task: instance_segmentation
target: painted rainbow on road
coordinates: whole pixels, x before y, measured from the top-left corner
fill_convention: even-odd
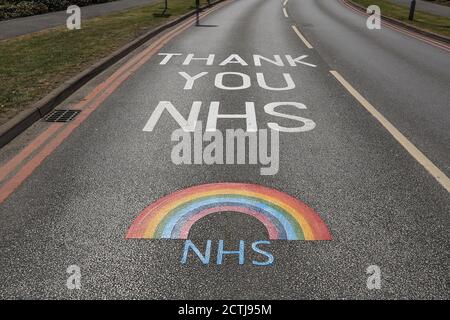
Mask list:
[[[242,213],[254,217],[264,224],[271,240],[332,240],[327,227],[316,212],[300,201],[287,194],[274,189],[254,184],[236,183],[215,183],[196,186],[181,190],[161,198],[146,208],[136,219],[131,226],[127,234],[127,238],[170,239],[187,239],[191,228],[196,221],[210,214],[228,211]]]

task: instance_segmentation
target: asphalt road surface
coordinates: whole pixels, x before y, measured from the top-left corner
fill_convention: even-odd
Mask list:
[[[380,30],[367,30],[365,18],[334,0],[299,1],[257,0],[234,0],[217,7],[201,20],[201,26],[188,25],[182,33],[175,29],[144,47],[138,55],[82,89],[83,95],[99,85],[92,95],[73,98],[67,107],[83,110],[73,121],[66,124],[38,123],[1,150],[2,170],[0,237],[0,298],[83,298],[220,299],[385,298],[444,299],[449,297],[449,224],[450,202],[447,178],[450,173],[449,51],[385,26]],[[183,264],[184,239],[146,239],[126,238],[129,229],[143,210],[163,196],[189,187],[223,182],[252,184],[259,188],[273,188],[299,200],[314,210],[331,235],[330,241],[273,240],[258,247],[267,254],[252,250],[253,242],[267,239],[274,232],[253,215],[224,206],[220,213],[205,215],[190,226],[189,237],[202,255],[211,239],[211,255],[207,265],[191,250]],[[189,114],[199,106],[198,119],[205,125],[219,102],[219,115],[247,113],[249,119],[218,117],[216,129],[265,129],[276,124],[282,129],[279,135],[279,171],[274,175],[261,175],[262,164],[204,164],[174,164],[171,155],[178,142],[170,140],[173,132],[180,127],[174,116],[187,128]],[[217,263],[219,240],[223,240],[225,250],[239,250],[240,240],[244,240],[244,264],[239,264],[238,255],[225,255],[221,264]],[[161,101],[169,101],[174,107],[153,122]],[[81,275],[81,289],[70,289],[77,272],[66,268],[77,265]],[[174,195],[154,208],[175,205]],[[199,75],[190,87],[185,75]],[[192,189],[189,200],[199,196],[199,189]],[[208,60],[189,60],[189,53],[195,58],[215,57]],[[373,107],[384,117],[372,116]],[[275,190],[267,195],[282,199]],[[267,265],[257,266],[253,261],[265,261]],[[273,60],[255,59],[254,54]],[[203,189],[214,193],[214,185]],[[247,192],[231,185],[235,192]],[[256,121],[251,115],[254,106]]]

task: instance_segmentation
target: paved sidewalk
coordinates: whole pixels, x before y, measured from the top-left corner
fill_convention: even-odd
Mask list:
[[[68,14],[64,11],[58,11],[45,14],[13,19],[4,21],[0,21],[0,40],[6,39],[39,31],[56,26],[65,25]],[[104,15],[114,12],[158,2],[162,2],[164,0],[122,0],[105,3],[83,7],[81,7],[81,13],[82,19],[86,19]]]
[[[450,18],[450,7],[444,6],[421,0],[416,0],[416,10],[418,10],[433,14]],[[411,2],[411,0],[388,0],[390,1],[397,4],[402,5],[409,6]]]

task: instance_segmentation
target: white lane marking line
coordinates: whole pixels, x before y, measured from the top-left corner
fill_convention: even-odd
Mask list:
[[[289,0],[285,0],[283,4],[283,6],[286,6]]]
[[[301,33],[295,25],[292,25],[292,27],[295,32],[298,36],[303,42],[306,46],[307,48],[312,49],[313,49],[313,47],[306,39]]]
[[[287,12],[286,8],[283,7],[283,12],[286,18],[288,18],[289,17]]]
[[[346,90],[350,92],[367,111],[378,120],[389,133],[405,148],[408,153],[428,171],[450,194],[450,179],[435,165],[396,128],[369,102],[354,88],[336,71],[332,70],[329,72],[344,86]]]

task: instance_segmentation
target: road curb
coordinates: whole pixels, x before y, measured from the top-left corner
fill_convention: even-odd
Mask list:
[[[176,19],[149,31],[130,42],[106,57],[100,60],[74,77],[68,80],[43,98],[15,116],[11,120],[0,126],[0,149],[7,144],[37,121],[42,118],[81,87],[112,65],[157,35],[174,26],[195,15],[196,11],[192,10]],[[227,0],[218,0],[201,7],[202,10]]]
[[[450,45],[450,38],[416,27],[402,21],[382,15],[382,19],[410,31],[418,33],[422,35],[430,38],[436,41],[439,41],[446,45]],[[350,0],[340,0],[365,14],[367,14],[365,7]]]

